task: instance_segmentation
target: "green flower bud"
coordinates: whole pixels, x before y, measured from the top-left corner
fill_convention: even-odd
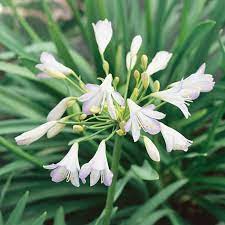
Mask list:
[[[96,106],[92,106],[90,109],[90,112],[94,114],[96,114],[100,112],[100,107]]]
[[[87,115],[85,114],[81,114],[80,116],[80,120],[83,120],[87,118]]]
[[[120,129],[115,132],[120,136],[124,136],[126,133],[124,130]]]
[[[147,55],[143,54],[145,55],[142,55],[141,59],[141,63],[144,70],[146,70],[146,69],[148,65],[148,59]]]
[[[147,89],[149,85],[149,81],[150,83],[149,79],[149,75],[145,72],[144,73],[143,72],[141,76],[142,82],[144,89]]]
[[[154,87],[154,91],[157,92],[160,90],[160,82],[157,80],[156,80],[153,85]]]
[[[74,125],[73,128],[73,132],[76,133],[80,133],[84,131],[84,126],[78,125]]]
[[[134,77],[136,80],[137,82],[140,78],[140,72],[137,70],[135,70],[134,73]]]
[[[116,76],[113,81],[113,86],[116,88],[120,80],[121,79],[117,76]]]

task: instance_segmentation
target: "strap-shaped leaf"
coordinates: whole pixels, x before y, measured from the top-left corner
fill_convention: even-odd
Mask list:
[[[30,192],[26,192],[23,196],[18,202],[15,208],[10,215],[8,221],[7,219],[6,225],[11,225],[20,224],[20,221],[22,216],[28,199],[29,193]]]

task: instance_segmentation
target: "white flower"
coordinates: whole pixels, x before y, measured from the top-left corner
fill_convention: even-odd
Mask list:
[[[104,139],[100,144],[97,151],[92,159],[87,163],[82,166],[80,171],[79,176],[83,183],[87,182],[85,181],[86,177],[90,174],[90,186],[92,186],[96,184],[101,177],[101,183],[103,183],[107,186],[110,186],[112,182],[113,174],[110,170],[108,164],[106,156],[106,145]]]
[[[180,86],[173,87],[169,89],[163,91],[157,92],[152,93],[151,96],[157,98],[158,98],[164,101],[174,105],[179,108],[182,112],[184,114],[185,118],[187,118],[191,115],[190,114],[188,110],[189,103],[187,102],[191,102],[191,99],[189,97],[185,97],[183,94],[183,91],[182,82],[178,85]]]
[[[160,123],[161,131],[162,134],[166,144],[167,151],[170,152],[173,150],[180,150],[187,151],[189,146],[193,143],[193,142],[187,139],[181,134],[175,130],[169,127],[162,123]]]
[[[83,106],[82,109],[85,114],[89,115],[95,113],[92,111],[101,112],[105,104],[107,105],[110,116],[114,119],[118,118],[117,117],[116,110],[113,101],[114,100],[120,105],[124,105],[124,100],[121,95],[117,92],[116,92],[112,86],[112,76],[110,73],[103,81],[101,85],[89,84],[86,85],[87,93],[83,95],[78,98],[79,101],[83,102]]]
[[[106,19],[104,20],[99,20],[96,24],[92,23],[92,24],[94,31],[96,40],[100,54],[103,54],[112,37],[113,32],[111,22],[110,22]]]
[[[136,55],[138,52],[141,46],[142,42],[142,37],[139,35],[138,35],[134,37],[132,41],[130,50],[131,54],[132,55]]]
[[[56,121],[51,121],[46,123],[45,123],[35,128],[20,135],[15,138],[16,141],[18,145],[28,145],[35,141],[39,139],[47,133],[49,129],[50,129],[58,122]]]
[[[125,127],[125,131],[127,132],[131,130],[134,142],[136,142],[140,137],[140,132],[141,128],[146,132],[153,135],[159,133],[160,131],[160,125],[158,121],[157,120],[163,119],[166,115],[162,113],[157,111],[154,111],[155,107],[154,105],[150,105],[143,107],[139,106],[130,99],[127,100],[127,101],[130,112],[130,118],[126,124]]]
[[[58,121],[54,126],[49,129],[47,133],[47,138],[51,138],[55,136],[61,132],[63,130],[66,125],[67,124],[61,123],[60,122],[64,122],[62,118],[59,123]]]
[[[133,55],[132,57],[131,52],[128,52],[126,56],[126,64],[127,70],[132,70],[134,67],[136,63],[137,59],[137,55]]]
[[[193,74],[192,74],[183,80],[181,81],[176,82],[170,85],[171,86],[175,87],[179,86],[182,81],[182,94],[183,96],[191,99],[192,100],[194,100],[199,97],[201,91],[202,92],[208,92],[212,90],[214,86],[215,83],[211,74],[205,74],[205,63],[200,66],[200,68]]]
[[[80,170],[80,167],[78,157],[78,143],[74,143],[69,151],[63,159],[59,162],[55,164],[53,164],[42,166],[46,169],[52,170],[50,174],[52,181],[57,183],[63,181],[65,178],[68,183],[70,181],[74,186],[78,187],[80,186],[79,181],[79,176],[78,174]]]
[[[127,70],[132,70],[134,67],[136,63],[137,59],[137,54],[140,48],[142,41],[142,39],[140,35],[138,35],[134,37],[132,41],[130,50],[127,54],[126,59],[126,64]]]
[[[52,77],[60,79],[64,79],[66,75],[72,74],[73,72],[71,69],[58,62],[54,57],[54,56],[49,53],[45,52],[43,52],[40,58],[41,64],[37,64],[36,67],[37,68],[42,71],[44,72],[37,75],[37,77],[42,78]]]
[[[71,105],[75,103],[75,98],[73,97],[67,97],[63,99],[49,112],[49,113],[47,117],[47,121],[52,121],[60,119],[65,112],[67,108],[71,106]]]
[[[157,72],[166,68],[168,63],[172,56],[172,53],[170,53],[166,51],[161,51],[157,53],[154,57],[151,62],[148,66],[146,71],[148,75],[151,75]]]
[[[144,136],[143,138],[146,149],[148,154],[151,159],[157,162],[161,161],[160,160],[160,157],[159,152],[157,148],[154,144],[148,137]]]

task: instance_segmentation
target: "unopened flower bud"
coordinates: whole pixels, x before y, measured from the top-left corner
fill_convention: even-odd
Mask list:
[[[160,82],[157,80],[156,80],[153,85],[154,87],[154,91],[157,92],[160,90]]]
[[[90,109],[90,112],[94,114],[96,114],[100,112],[100,107],[96,106],[92,106]]]
[[[72,99],[67,102],[67,107],[69,107],[73,106],[76,100],[75,99],[75,98]]]
[[[136,100],[139,94],[139,89],[138,88],[134,88],[133,92],[131,96],[132,101],[133,100]]]
[[[103,68],[106,74],[109,74],[109,65],[107,61],[105,59],[103,62]]]
[[[124,136],[126,133],[124,130],[120,129],[115,132],[120,136]]]
[[[125,121],[121,121],[119,124],[120,129],[124,130],[124,129],[126,122]]]
[[[52,127],[48,130],[47,134],[47,138],[51,138],[57,135],[58,134],[65,128],[66,124],[63,122],[66,122],[68,119],[68,117],[65,117],[63,118]]]
[[[113,81],[113,86],[116,88],[120,80],[118,76],[116,76]]]
[[[50,76],[54,78],[61,79],[66,79],[66,76],[62,73],[61,72],[49,69],[46,69],[46,71],[48,74]]]
[[[140,72],[137,70],[135,70],[134,73],[134,77],[136,80],[137,82],[140,78]]]
[[[76,133],[80,133],[84,131],[84,126],[78,125],[74,125],[73,128],[73,132]]]
[[[141,59],[141,63],[144,70],[147,68],[148,63],[148,59],[147,55],[143,54],[145,55],[142,55]]]
[[[80,115],[80,120],[83,120],[87,118],[87,115],[83,113],[83,114]]]
[[[147,89],[149,85],[149,81],[150,83],[149,79],[149,75],[145,72],[143,74],[142,72],[141,80],[142,78],[142,82],[144,89]]]

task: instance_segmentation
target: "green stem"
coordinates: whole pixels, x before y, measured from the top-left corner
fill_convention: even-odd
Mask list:
[[[115,139],[114,150],[113,148],[112,164],[111,169],[113,173],[113,177],[112,184],[109,188],[108,190],[106,203],[105,208],[105,213],[104,218],[103,225],[110,225],[111,216],[113,208],[113,205],[115,193],[117,179],[119,166],[119,163],[121,152],[122,139],[121,137],[117,135]]]
[[[83,93],[85,92],[82,88],[78,87],[80,86],[78,85],[72,81],[72,80],[67,77],[65,79],[72,85],[77,88],[77,89]]]
[[[129,86],[131,74],[131,69],[129,69],[127,77],[126,87],[125,88],[125,93],[124,98],[126,101],[127,97]]]

